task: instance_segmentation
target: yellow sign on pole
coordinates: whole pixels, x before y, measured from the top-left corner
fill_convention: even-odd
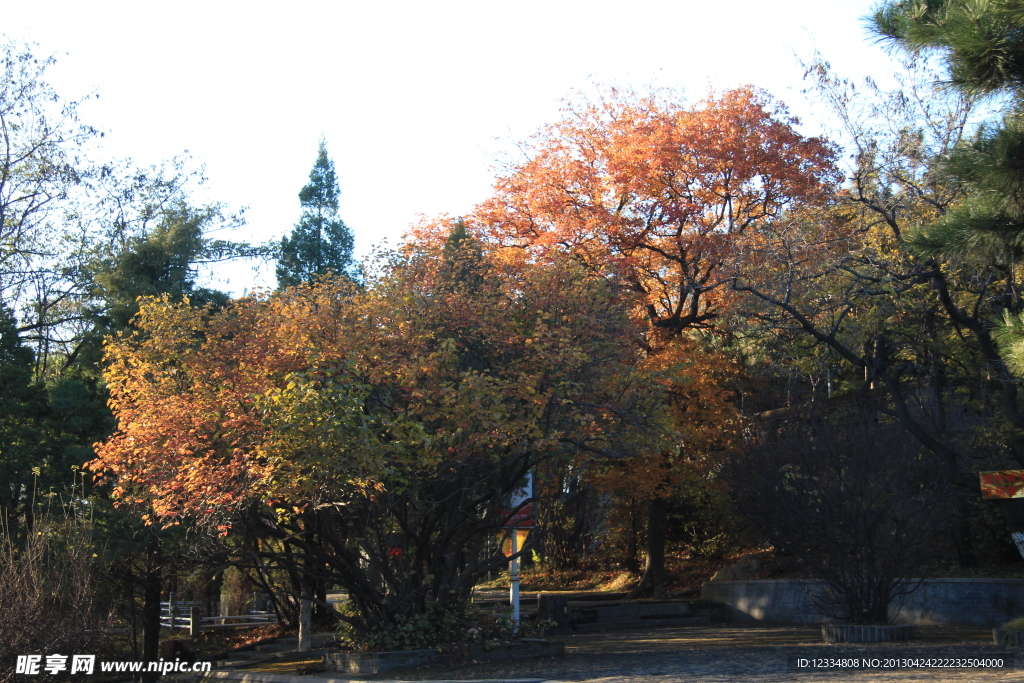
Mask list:
[[[530,529],[526,528],[518,528],[514,530],[509,529],[507,535],[503,538],[501,546],[503,554],[507,557],[513,554],[512,546],[513,544],[511,536],[514,532],[517,537],[516,542],[517,552],[522,549],[525,545]]]

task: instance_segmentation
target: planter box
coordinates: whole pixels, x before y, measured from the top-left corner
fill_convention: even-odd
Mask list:
[[[1006,646],[1020,647],[1024,645],[1024,631],[1014,630],[1016,631],[1006,631],[1000,628],[995,628],[993,631],[993,640],[994,644],[1001,647]]]
[[[451,659],[451,655],[440,652],[436,649],[369,653],[353,653],[335,652],[324,654],[325,671],[355,674],[365,674],[382,673],[398,669],[425,665],[446,663]],[[564,643],[541,640],[525,640],[521,642],[495,645],[487,649],[482,645],[471,646],[466,654],[467,659],[483,661],[531,658],[560,655],[564,654]]]
[[[911,640],[914,636],[914,625],[865,625],[835,624],[822,626],[822,641],[832,643],[869,643],[902,641]]]

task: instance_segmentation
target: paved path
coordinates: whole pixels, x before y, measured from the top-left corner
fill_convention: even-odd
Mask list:
[[[728,625],[705,627],[687,627],[571,635],[563,638],[567,654],[563,657],[500,663],[493,662],[449,667],[431,667],[365,677],[372,680],[441,681],[540,679],[559,681],[594,681],[598,683],[764,683],[786,681],[843,681],[855,683],[887,683],[901,681],[1024,683],[1024,656],[1020,658],[1022,670],[944,669],[905,669],[807,672],[794,669],[795,659],[906,659],[989,658],[1008,654],[1011,661],[1015,653],[992,646],[990,629],[919,629],[920,638],[910,643],[869,645],[828,645],[820,642],[820,629],[811,627],[769,627]]]

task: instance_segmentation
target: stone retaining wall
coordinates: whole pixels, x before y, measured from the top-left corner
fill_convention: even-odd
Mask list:
[[[929,579],[924,581],[920,589],[906,599],[894,622],[900,624],[937,625],[964,625],[994,627],[1014,618],[1024,616],[1024,579]],[[823,623],[827,621],[814,607],[807,591],[821,590],[821,583],[786,580],[734,580],[703,583],[702,598],[726,604],[734,621],[790,624],[805,623]]]

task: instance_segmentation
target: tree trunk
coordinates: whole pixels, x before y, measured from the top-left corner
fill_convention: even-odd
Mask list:
[[[146,573],[144,577],[144,602],[142,615],[144,640],[142,658],[146,662],[158,660],[161,605],[160,602],[162,585],[161,580],[161,567],[154,552],[150,558]],[[144,683],[154,683],[159,675],[159,673],[143,673],[142,679]]]
[[[629,594],[630,599],[645,595],[661,598],[666,596],[666,582],[665,549],[667,534],[667,512],[668,504],[666,498],[658,497],[652,499],[649,504],[647,543],[647,555],[644,573],[640,582],[634,590]]]
[[[313,594],[314,599],[313,608],[313,622],[319,624],[326,624],[333,623],[334,619],[334,615],[332,610],[325,606],[327,602],[327,591],[326,582],[321,579],[315,579]]]

